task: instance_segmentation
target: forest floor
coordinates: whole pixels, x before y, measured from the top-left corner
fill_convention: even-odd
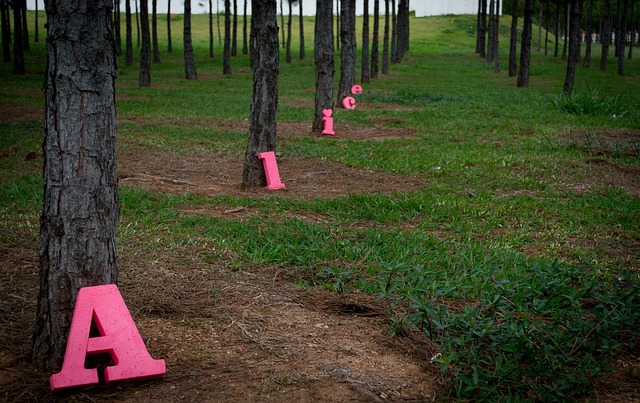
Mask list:
[[[0,245],[0,257],[4,267],[0,283],[0,401],[226,401],[230,402],[307,401],[339,402],[412,401],[418,402],[448,400],[438,394],[439,370],[430,360],[438,353],[435,345],[420,333],[391,337],[386,304],[375,297],[357,293],[339,294],[317,287],[299,287],[289,273],[273,267],[255,266],[238,268],[232,265],[233,257],[208,262],[202,259],[203,245],[179,246],[155,251],[152,256],[136,252],[143,245],[121,245],[119,287],[152,357],[166,360],[167,374],[160,378],[87,387],[61,393],[52,393],[49,389],[50,374],[33,369],[28,360],[38,285],[37,218],[32,216],[32,223],[14,225],[13,243]],[[224,195],[266,197],[274,194],[264,189],[246,191],[240,188],[242,157],[208,154],[188,156],[147,150],[141,153],[136,144],[120,145],[119,178],[121,184],[162,193],[200,193],[209,197]],[[421,181],[417,178],[375,173],[335,164],[292,158],[279,158],[279,169],[287,189],[278,192],[278,196],[302,199],[342,197],[353,191],[391,191],[419,189]],[[208,215],[241,222],[260,212],[249,207],[185,205],[180,210],[186,214]],[[623,379],[629,365],[636,368],[639,364],[620,356],[621,388],[617,390],[601,389],[595,398],[599,401],[640,401],[638,389]],[[367,137],[402,136],[403,132],[388,129],[376,133],[374,127]],[[283,135],[308,130],[292,124],[282,126]],[[324,217],[291,213],[298,219],[317,221]]]

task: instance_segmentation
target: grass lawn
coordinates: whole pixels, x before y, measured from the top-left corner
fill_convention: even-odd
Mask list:
[[[640,62],[640,48],[626,64],[626,76],[620,76],[612,53],[606,73],[599,71],[600,46],[594,45],[592,68],[578,68],[574,95],[562,95],[566,62],[540,51],[532,51],[530,88],[518,88],[507,74],[508,35],[501,36],[501,72],[475,55],[474,16],[451,16],[411,19],[411,50],[403,61],[365,86],[355,111],[334,110],[335,139],[310,133],[314,107],[313,19],[305,18],[306,59],[298,60],[298,36],[292,38],[293,63],[287,65],[281,48],[278,119],[278,157],[287,192],[240,191],[241,163],[246,144],[252,84],[248,55],[232,58],[232,75],[222,76],[222,49],[216,38],[215,59],[208,59],[207,16],[193,16],[198,81],[185,81],[182,60],[181,15],[172,19],[174,53],[166,53],[166,15],[159,18],[162,64],[152,66],[151,88],[138,88],[137,48],[134,66],[125,67],[124,56],[118,58],[117,103],[122,214],[119,232],[120,255],[124,260],[136,258],[153,268],[153,256],[171,251],[190,251],[184,261],[223,265],[235,273],[273,270],[304,293],[320,288],[342,296],[371,295],[383,308],[385,329],[396,338],[419,337],[434,345],[438,395],[464,399],[562,400],[597,396],[603,390],[635,391],[640,383],[640,311]],[[0,65],[0,240],[5,250],[36,245],[41,197],[42,80],[47,58],[43,39],[26,53],[27,76],[12,76],[10,64]],[[5,297],[12,291],[9,273],[0,288]],[[511,21],[506,15],[501,22],[504,35]]]

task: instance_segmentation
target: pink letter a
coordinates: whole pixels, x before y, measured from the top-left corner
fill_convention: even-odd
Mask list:
[[[112,284],[102,286],[86,287],[79,290],[70,330],[63,364],[61,372],[51,376],[50,381],[51,391],[85,385],[97,384],[99,380],[97,370],[85,368],[85,359],[87,355],[101,353],[110,353],[115,365],[104,368],[105,383],[120,380],[146,378],[166,374],[165,360],[155,360],[150,356],[133,320],[117,287]],[[94,321],[100,333],[100,337],[89,337],[92,321]]]

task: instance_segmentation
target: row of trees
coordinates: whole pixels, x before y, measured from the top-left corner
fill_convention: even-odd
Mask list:
[[[533,39],[532,25],[536,11],[538,12],[538,33],[537,50],[541,51],[542,32],[545,31],[544,44],[544,54],[548,55],[549,35],[550,31],[555,37],[554,57],[558,57],[560,40],[564,40],[561,59],[568,61],[564,87],[564,91],[568,93],[573,91],[576,67],[580,61],[582,44],[585,44],[585,54],[581,64],[585,67],[591,67],[592,45],[597,39],[601,44],[600,70],[606,72],[609,54],[609,45],[613,42],[618,63],[618,75],[624,75],[625,56],[631,60],[636,39],[635,8],[635,0],[617,0],[615,18],[610,0],[510,0],[508,9],[512,14],[509,53],[509,76],[517,76],[517,86],[526,88],[529,84],[530,56]],[[495,62],[497,72],[500,68],[498,38],[500,0],[478,0],[476,52],[489,62]],[[518,20],[523,1],[524,5],[523,9],[524,21],[521,38],[519,70],[517,67],[516,56],[518,31]],[[584,2],[587,2],[587,13],[583,12]],[[593,29],[599,25],[599,36]],[[626,52],[626,44],[629,43],[628,56]]]
[[[32,359],[36,365],[49,370],[56,369],[62,361],[71,319],[79,289],[88,286],[116,283],[118,276],[116,234],[119,209],[116,167],[116,138],[115,83],[118,51],[112,19],[115,6],[111,0],[95,0],[81,4],[73,0],[47,0],[45,4],[48,19],[47,30],[47,67],[45,75],[45,134],[43,143],[44,161],[44,193],[39,246],[40,266],[40,286],[32,346]],[[276,0],[252,0],[251,57],[254,69],[253,90],[249,135],[243,173],[243,186],[264,186],[266,182],[263,168],[257,156],[260,152],[275,151],[278,95],[279,51]],[[332,108],[333,54],[334,43],[332,1],[317,0],[318,14],[315,28],[316,34],[314,52],[319,80],[324,85],[316,93],[325,95],[326,108]],[[341,5],[340,44],[343,54],[343,64],[344,86],[351,88],[355,75],[355,0],[342,0]],[[141,2],[141,59],[150,57],[148,29],[148,9]],[[398,19],[407,18],[405,32],[397,35],[396,47],[408,51],[408,0],[399,0]],[[185,1],[185,32],[190,26],[190,0]],[[149,79],[141,67],[139,80],[146,83]],[[385,33],[391,28],[386,22]],[[387,11],[389,1],[384,0]]]

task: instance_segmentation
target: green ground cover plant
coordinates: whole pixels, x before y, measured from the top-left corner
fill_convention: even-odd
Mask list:
[[[145,240],[135,244],[149,252],[171,246],[208,245],[198,255],[204,262],[230,258],[237,271],[261,265],[280,268],[300,287],[320,286],[339,293],[360,292],[378,296],[387,306],[389,331],[400,337],[414,331],[425,333],[441,350],[432,360],[439,366],[443,392],[454,398],[493,401],[550,401],[586,397],[611,368],[615,355],[640,353],[640,196],[638,143],[640,136],[640,63],[629,60],[624,78],[616,75],[614,67],[603,73],[596,68],[578,70],[575,94],[562,95],[565,65],[558,59],[533,51],[531,88],[517,89],[513,80],[473,54],[475,18],[469,15],[411,19],[411,50],[404,61],[366,87],[355,112],[335,111],[336,124],[363,127],[380,126],[379,130],[404,129],[411,134],[385,139],[324,138],[310,135],[286,136],[277,146],[282,156],[330,162],[379,173],[419,177],[422,188],[390,193],[359,192],[331,199],[295,200],[275,194],[267,198],[225,196],[209,197],[193,192],[162,194],[121,185],[122,215],[119,236],[122,253],[133,253],[128,245],[134,238]],[[187,81],[182,78],[181,19],[177,16],[174,22],[174,54],[163,53],[162,64],[152,66],[152,87],[138,88],[137,66],[126,67],[121,56],[117,88],[120,147],[145,152],[175,152],[188,159],[191,155],[213,153],[237,156],[245,152],[246,133],[241,129],[249,116],[252,78],[247,55],[233,58],[233,75],[222,76],[221,49],[216,42],[217,57],[208,60],[206,16],[193,16],[198,81]],[[10,243],[6,229],[20,228],[27,238],[36,236],[42,189],[38,158],[24,158],[41,154],[42,73],[46,62],[44,44],[37,42],[27,54],[27,76],[11,76],[11,65],[1,64],[0,104],[13,111],[32,110],[21,119],[0,119],[0,241]],[[280,65],[279,123],[308,122],[311,126],[314,93],[312,47],[304,60],[297,59],[297,36],[293,36],[294,63]],[[243,221],[185,213],[181,206],[240,206],[260,212]],[[311,223],[293,214],[317,214],[325,220]],[[306,19],[307,44],[312,42],[313,19]],[[508,41],[502,29],[501,50],[506,56]]]

